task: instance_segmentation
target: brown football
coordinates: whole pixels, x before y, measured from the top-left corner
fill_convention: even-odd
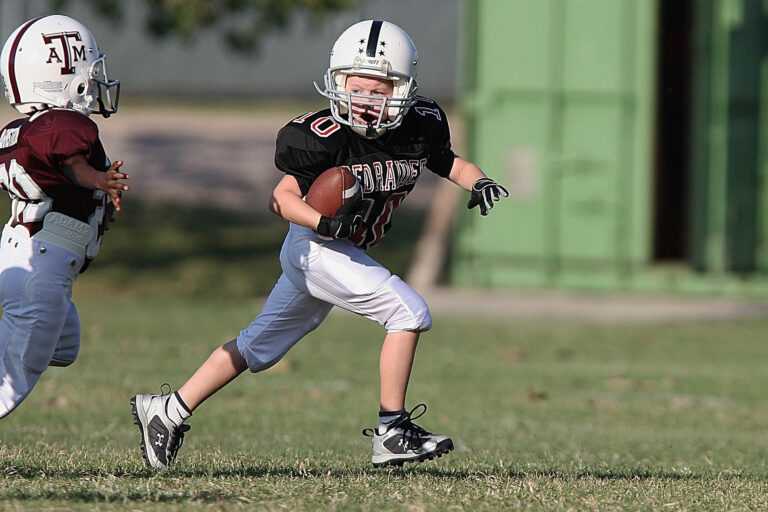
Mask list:
[[[347,168],[337,166],[329,169],[320,174],[311,185],[305,199],[306,203],[324,216],[333,217],[338,209],[348,200],[360,193],[360,186],[354,174]]]

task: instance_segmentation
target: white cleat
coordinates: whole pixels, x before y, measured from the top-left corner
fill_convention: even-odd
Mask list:
[[[177,425],[166,415],[166,406],[171,394],[146,394],[133,396],[130,400],[134,422],[138,426],[141,433],[141,446],[142,454],[148,466],[158,469],[168,469],[175,459],[178,451],[183,443],[184,433],[191,428],[186,424]]]
[[[364,429],[363,434],[372,438],[372,462],[375,467],[394,466],[400,466],[407,462],[420,462],[442,456],[453,450],[454,446],[452,440],[448,437],[431,433],[413,423],[412,420],[422,416],[427,409],[425,404],[419,404],[410,411],[404,413],[389,425],[388,430],[379,433],[379,429]],[[420,414],[414,415],[415,410],[423,408]]]

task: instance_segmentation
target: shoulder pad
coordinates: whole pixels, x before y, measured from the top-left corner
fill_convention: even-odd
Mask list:
[[[76,111],[63,109],[50,109],[32,115],[29,119],[29,130],[36,132],[65,131],[84,131],[87,133],[98,133],[98,125],[88,117]]]
[[[24,144],[43,161],[55,166],[62,159],[75,154],[90,155],[94,149],[100,145],[97,125],[85,115],[72,111],[60,109],[55,109],[33,115],[23,131]]]
[[[428,123],[434,122],[443,123],[447,122],[447,116],[441,107],[433,99],[422,96],[416,96],[414,105],[410,109],[409,115],[412,111],[418,115],[414,116]]]

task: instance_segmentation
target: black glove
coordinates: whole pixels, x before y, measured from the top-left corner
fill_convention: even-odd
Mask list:
[[[504,187],[496,183],[493,179],[487,178],[481,178],[474,183],[471,192],[471,197],[466,208],[471,209],[479,205],[481,215],[486,216],[490,210],[494,205],[494,201],[498,201],[502,197],[508,197],[509,193]]]
[[[362,224],[364,211],[361,195],[359,194],[354,198],[349,200],[337,210],[333,218],[322,215],[316,230],[321,235],[334,238],[334,239],[347,238],[357,231]]]

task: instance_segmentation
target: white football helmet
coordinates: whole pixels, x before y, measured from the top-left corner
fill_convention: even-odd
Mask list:
[[[378,138],[388,130],[399,126],[413,102],[417,86],[416,82],[418,55],[414,44],[406,32],[393,23],[379,20],[367,20],[356,23],[344,31],[336,41],[330,54],[330,65],[324,78],[324,91],[315,83],[318,92],[329,99],[331,111],[335,120],[350,127],[357,133],[367,138]],[[352,116],[352,95],[345,91],[346,79],[350,74],[382,78],[392,81],[394,92],[391,98],[354,94],[355,104],[381,107],[378,119],[363,123]]]
[[[61,15],[48,15],[29,20],[16,29],[7,40],[0,55],[0,71],[9,103],[21,113],[28,114],[51,107],[70,109],[89,115],[95,111],[107,117],[117,111],[120,85],[119,80],[110,80],[107,76],[105,60],[106,56],[99,51],[96,41],[87,27],[75,19]]]

